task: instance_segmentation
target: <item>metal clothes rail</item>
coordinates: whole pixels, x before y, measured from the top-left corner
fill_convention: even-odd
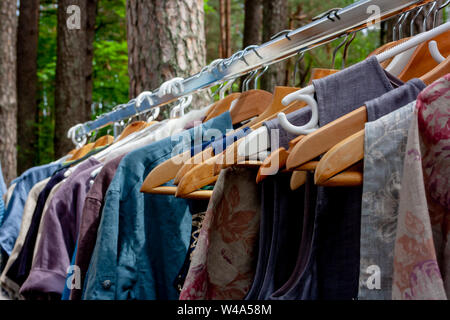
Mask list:
[[[281,33],[274,39],[259,46],[250,46],[234,54],[230,57],[206,67],[199,73],[182,81],[182,90],[178,93],[173,93],[160,96],[159,91],[154,91],[150,98],[143,101],[138,109],[134,99],[127,104],[122,105],[92,121],[77,125],[71,129],[75,138],[80,141],[88,134],[93,131],[114,123],[148,111],[156,107],[162,106],[199,90],[207,88],[219,83],[241,76],[260,68],[288,58],[300,52],[304,52],[316,47],[332,41],[348,33],[366,28],[376,22],[384,21],[392,17],[425,5],[435,0],[362,0],[341,9],[333,9],[317,18],[312,22],[302,27],[292,31]]]

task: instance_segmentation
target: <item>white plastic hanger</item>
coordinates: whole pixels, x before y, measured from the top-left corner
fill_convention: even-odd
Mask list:
[[[430,53],[434,60],[439,64],[446,60],[446,59],[440,52],[438,48],[437,42],[433,40],[434,41],[430,41],[428,45],[429,47]]]
[[[417,46],[422,43],[427,41],[449,30],[450,30],[450,22],[448,22],[431,30],[420,34],[403,43],[400,44],[376,56],[377,59],[380,63],[396,56],[399,54]],[[282,112],[278,114],[278,118],[282,127],[287,131],[296,134],[309,134],[313,128],[318,126],[318,113],[317,102],[313,99],[314,103],[310,104],[312,111],[312,116],[311,120],[307,125],[299,127],[293,125],[287,120],[286,115]],[[303,101],[310,103],[315,90],[313,85],[304,88],[285,97],[282,102],[286,106],[295,101]]]

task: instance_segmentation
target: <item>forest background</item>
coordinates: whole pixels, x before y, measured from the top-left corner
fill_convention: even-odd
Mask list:
[[[332,8],[345,7],[355,1],[349,0],[183,0],[151,0],[0,0],[0,113],[0,160],[7,183],[30,167],[51,162],[75,146],[66,136],[67,129],[78,123],[92,119],[133,98],[142,91],[156,89],[163,82],[175,76],[185,77],[192,75],[217,58],[225,58],[251,44],[261,44],[279,31],[297,28],[310,22],[312,18]],[[332,65],[333,50],[342,39],[308,52],[300,64],[298,79],[293,79],[294,58],[270,67],[269,72],[262,77],[261,89],[272,90],[275,85],[303,86],[308,83],[311,68],[342,68],[342,49],[337,53],[335,66]],[[392,39],[392,30],[397,18],[382,24],[381,29],[372,29],[359,32],[349,48],[346,66],[362,60],[378,47]],[[67,7],[72,4],[82,7],[82,28],[74,33],[66,29]],[[417,32],[422,29],[423,16],[416,21]],[[445,22],[449,13],[445,12],[438,18]],[[111,128],[100,131],[97,136],[111,132]],[[202,103],[198,102],[193,107],[202,107]],[[404,36],[410,35],[407,29]]]

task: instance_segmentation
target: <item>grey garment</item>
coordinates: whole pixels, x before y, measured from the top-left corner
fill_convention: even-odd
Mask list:
[[[365,129],[364,172],[364,181],[362,202],[361,227],[360,272],[358,298],[364,300],[392,300],[393,256],[397,225],[399,198],[403,169],[403,161],[407,143],[408,131],[415,106],[415,100],[409,104],[375,121],[367,123]],[[377,266],[380,270],[381,287],[377,288],[372,286],[373,282],[370,278],[375,269],[367,269],[371,266]]]
[[[297,264],[289,281],[279,290],[272,295],[272,299],[308,299],[343,300],[356,298],[358,291],[359,265],[361,200],[362,187],[346,188],[335,188],[317,187],[317,194],[313,230],[304,230],[305,237],[302,238],[301,251]],[[364,105],[366,101],[379,97],[384,94],[403,84],[400,80],[394,78],[382,69],[375,57],[373,57],[326,78],[313,81],[315,89],[319,112],[319,125],[323,126],[352,111]],[[312,226],[311,221],[305,221],[303,225]],[[313,216],[309,213],[307,217]]]
[[[302,235],[304,187],[294,191],[291,190],[289,182],[291,175],[284,173],[280,173],[264,180],[261,185],[262,199],[258,258],[255,276],[251,287],[245,299],[248,300],[266,300],[289,279],[295,265]]]
[[[426,84],[422,80],[414,78],[416,79],[412,79],[403,85],[379,97],[369,101],[365,103],[367,111],[367,116],[369,122],[376,120],[406,105],[411,102],[416,100],[420,92],[426,88]]]
[[[289,142],[294,139],[298,137],[298,135],[290,133],[283,128],[279,122],[278,118],[266,121],[263,124],[268,128],[269,135],[272,140],[272,136],[273,130],[278,130],[279,134],[279,147],[282,147],[288,150],[289,146]],[[309,122],[312,114],[311,107],[307,106],[286,115],[287,118],[290,123],[297,126],[302,126]]]
[[[268,300],[273,293],[284,285],[291,275],[296,264],[297,254],[302,236],[303,222],[305,186],[303,186],[293,192],[290,187],[290,174],[281,173],[273,177],[274,181],[274,186],[273,227],[270,244],[270,251],[263,281],[258,298],[260,300]]]
[[[323,126],[364,105],[366,101],[377,98],[399,86],[403,85],[403,82],[391,75],[382,68],[376,57],[371,57],[363,61],[339,72],[318,80],[313,80],[313,84],[315,89],[319,112],[319,125]]]
[[[261,196],[261,215],[259,235],[258,255],[255,273],[252,284],[244,300],[257,300],[263,283],[271,246],[273,228],[274,214],[274,196],[275,192],[274,187],[275,181],[275,177],[269,177],[260,184]]]
[[[74,252],[80,223],[82,210],[86,196],[91,186],[91,172],[102,164],[92,157],[78,166],[53,197],[46,213],[43,219],[43,231],[38,246],[31,270],[26,281],[22,285],[20,292],[24,297],[34,299],[47,296],[45,294],[53,294],[60,295],[63,291],[66,278],[67,269],[70,265],[71,258]]]
[[[358,294],[360,251],[361,209],[362,187],[341,188],[319,187],[317,200],[316,217],[321,218],[318,222],[317,262],[318,294],[319,299],[330,300],[341,300],[356,299]],[[377,98],[403,84],[403,82],[386,72],[374,56],[349,68],[328,77],[313,81],[315,88],[319,111],[319,125],[323,126],[352,111],[362,106],[368,101]]]

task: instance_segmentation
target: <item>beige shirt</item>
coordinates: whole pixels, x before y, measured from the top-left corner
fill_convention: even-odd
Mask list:
[[[0,277],[0,282],[3,288],[8,291],[12,298],[18,297],[19,288],[18,285],[9,279],[8,279],[6,275],[9,270],[11,266],[17,258],[23,246],[27,234],[30,227],[34,211],[36,207],[38,198],[40,193],[45,187],[50,179],[50,177],[36,184],[30,191],[26,200],[22,217],[21,227],[13,249],[9,257],[3,272]]]
[[[7,192],[3,195],[4,199],[5,209],[5,211],[7,207],[11,197],[13,193],[16,186],[16,183],[14,183],[8,188]]]

